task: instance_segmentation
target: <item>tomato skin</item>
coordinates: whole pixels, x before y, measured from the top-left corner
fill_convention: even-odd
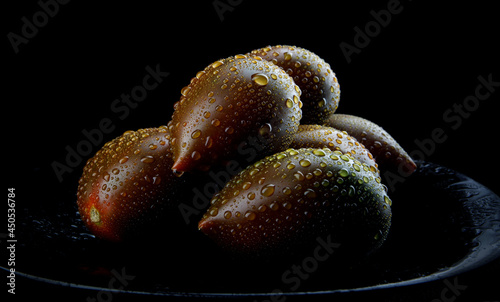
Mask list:
[[[409,176],[416,170],[417,166],[410,156],[394,138],[385,130],[380,126],[369,120],[356,116],[344,114],[332,114],[325,123],[325,125],[344,131],[354,137],[368,149],[374,157],[381,171],[387,170],[399,173],[402,171]]]
[[[301,97],[303,104],[303,116],[300,124],[323,124],[331,113],[332,114],[338,109],[340,98],[340,87],[336,75],[332,70],[329,64],[317,55],[309,50],[295,46],[283,45],[275,45],[262,48],[251,51],[250,55],[259,56],[269,61],[283,69],[294,81],[298,85],[302,92]]]
[[[368,165],[359,162],[346,153],[324,149],[304,148],[300,149],[290,149],[267,157],[248,167],[230,180],[222,190],[212,198],[210,207],[199,223],[198,228],[224,248],[241,254],[271,254],[291,251],[299,244],[310,244],[318,236],[329,236],[345,250],[367,253],[381,246],[389,231],[391,220],[391,202],[378,174],[371,171]]]
[[[156,128],[141,129],[136,131],[129,131],[107,143],[87,162],[80,180],[77,195],[77,202],[81,217],[89,230],[98,237],[112,241],[120,241],[132,234],[148,223],[155,220],[177,204],[178,200],[179,185],[183,184],[184,180],[178,177],[171,170],[173,162],[170,146],[171,137],[166,126]]]
[[[348,153],[355,159],[363,163],[367,164],[372,172],[379,172],[377,164],[372,154],[361,144],[354,137],[350,136],[347,132],[338,130],[330,127],[317,125],[300,125],[298,131],[295,135],[291,144],[290,147],[295,149],[304,148],[328,148],[333,151],[338,150],[344,153]]]
[[[173,169],[184,172],[195,170],[207,170],[227,159],[236,159],[239,155],[238,149],[250,140],[258,137],[263,144],[257,155],[261,158],[287,148],[291,141],[292,136],[297,130],[302,115],[300,97],[300,89],[282,69],[259,57],[239,55],[214,62],[198,73],[192,80],[190,84],[181,90],[182,97],[174,106],[175,111],[168,125],[174,139],[172,145],[175,160]]]

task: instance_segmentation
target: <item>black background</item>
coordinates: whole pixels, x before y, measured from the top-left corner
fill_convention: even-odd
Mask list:
[[[107,141],[128,130],[157,126],[168,123],[181,90],[197,72],[215,60],[265,46],[279,44],[296,45],[313,51],[329,63],[339,80],[342,95],[338,112],[361,116],[379,124],[395,137],[407,151],[419,149],[415,141],[429,139],[434,128],[442,128],[448,137],[425,159],[454,169],[469,176],[498,193],[498,182],[497,115],[500,87],[454,130],[443,119],[443,113],[474,93],[480,76],[500,82],[498,29],[500,24],[494,3],[485,1],[437,3],[433,1],[400,1],[401,12],[392,16],[389,24],[381,29],[358,54],[352,54],[349,64],[339,46],[343,41],[354,46],[355,26],[363,30],[366,24],[374,19],[370,12],[385,9],[390,1],[306,1],[302,2],[268,1],[242,1],[223,14],[221,19],[211,1],[131,2],[114,4],[74,0],[59,7],[58,13],[47,22],[27,44],[20,44],[17,55],[7,37],[10,32],[21,34],[23,16],[29,19],[41,9],[37,1],[18,1],[16,5],[2,8],[2,19],[7,21],[2,30],[4,55],[3,126],[6,187],[17,187],[17,207],[21,208],[32,203],[52,203],[60,191],[74,192],[85,161]],[[82,130],[96,129],[103,118],[111,118],[116,129],[104,135],[103,142],[60,182],[50,166],[55,161],[65,164],[66,146],[76,147],[83,138]],[[109,108],[113,101],[142,83],[146,66],[157,66],[170,75],[123,119]]]

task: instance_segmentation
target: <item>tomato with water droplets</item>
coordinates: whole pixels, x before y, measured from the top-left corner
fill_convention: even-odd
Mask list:
[[[344,114],[333,114],[326,120],[325,125],[341,130],[345,131],[350,135],[354,137],[368,149],[374,157],[381,170],[387,170],[403,174],[408,176],[414,172],[417,166],[410,156],[390,134],[380,126],[371,121],[356,116]]]
[[[259,56],[271,62],[280,67],[291,77],[301,90],[301,94],[300,98],[303,104],[303,117],[301,122],[305,124],[322,124],[330,114],[334,113],[338,107],[340,98],[340,87],[337,79],[329,64],[317,55],[306,49],[294,46],[282,45],[275,45],[262,48],[251,51],[250,55]]]
[[[218,61],[208,66],[192,80],[187,89],[183,89],[181,99],[176,103],[172,119],[168,125],[174,139],[172,146],[174,157],[173,169],[179,171],[189,171],[197,168],[203,170],[214,164],[229,159],[237,158],[243,148],[247,148],[253,138],[259,138],[260,143],[257,155],[262,157],[286,148],[290,144],[292,135],[297,131],[302,114],[300,107],[300,90],[293,81],[282,69],[258,57],[239,55]]]
[[[282,252],[322,235],[328,235],[345,249],[350,249],[368,252],[380,246],[388,233],[391,220],[390,200],[382,184],[379,175],[367,169],[359,169],[360,162],[341,152],[324,149],[302,148],[304,149],[290,149],[267,157],[248,167],[230,180],[222,190],[212,198],[210,207],[199,223],[199,229],[220,245],[230,250],[242,253],[267,253]]]
[[[113,241],[120,241],[127,237],[132,235],[150,222],[154,222],[162,216],[163,212],[177,206],[179,188],[185,181],[174,174],[171,169],[173,162],[170,146],[171,137],[166,125],[158,128],[141,129],[137,131],[129,131],[105,144],[92,158],[87,161],[80,179],[77,194],[77,203],[82,220],[90,231],[98,237]]]
[[[344,153],[347,153],[357,160],[367,165],[372,172],[378,172],[378,166],[372,154],[361,144],[354,137],[350,136],[347,132],[338,130],[330,127],[317,125],[300,125],[298,131],[294,136],[292,143],[289,147],[294,148],[328,148],[334,151],[338,150]],[[321,150],[317,150],[314,152],[322,152]]]

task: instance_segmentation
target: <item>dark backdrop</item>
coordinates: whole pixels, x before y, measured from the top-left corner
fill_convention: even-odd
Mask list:
[[[118,2],[112,5],[100,2],[76,1],[49,6],[43,17],[41,1],[19,1],[17,5],[2,9],[4,58],[3,126],[7,187],[17,187],[19,208],[32,203],[52,203],[61,191],[74,192],[85,161],[107,141],[128,130],[162,125],[168,122],[181,90],[197,72],[215,60],[268,45],[283,44],[297,45],[315,52],[331,65],[339,80],[341,91],[339,112],[358,115],[376,122],[387,130],[409,151],[421,150],[425,159],[460,171],[499,193],[498,185],[497,115],[500,87],[481,88],[479,92],[490,95],[477,102],[470,98],[468,104],[470,112],[451,112],[444,119],[443,114],[462,105],[467,97],[474,96],[481,77],[500,83],[498,30],[500,26],[493,2],[482,1],[445,3],[434,1],[306,1],[302,2],[274,1],[196,1]],[[97,129],[102,119],[111,119],[114,130],[104,134],[101,141],[59,180],[53,170],[54,161],[65,165],[68,148],[76,148],[85,137],[82,131]],[[113,101],[142,83],[148,65],[153,69],[157,66],[169,75],[135,108],[117,113],[111,107]],[[438,143],[429,143],[436,128],[444,129]],[[33,16],[40,26],[35,30],[24,21],[33,22]],[[347,56],[340,45],[353,51]]]

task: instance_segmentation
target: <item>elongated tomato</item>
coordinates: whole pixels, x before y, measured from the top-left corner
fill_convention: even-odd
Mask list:
[[[276,45],[254,50],[250,54],[260,56],[269,61],[282,68],[287,74],[291,76],[302,92],[301,99],[304,105],[302,123],[305,124],[322,124],[327,119],[329,115],[334,113],[338,107],[340,98],[340,87],[336,76],[327,62],[314,53],[306,49],[294,46],[282,45]]]
[[[186,172],[197,168],[206,170],[210,165],[221,161],[238,157],[238,147],[248,141],[252,137],[261,137],[262,147],[259,151],[260,156],[269,155],[285,148],[290,144],[293,135],[297,130],[301,117],[300,89],[282,69],[258,57],[251,57],[240,55],[215,62],[198,73],[188,86],[182,89],[182,98],[174,105],[175,109],[169,127],[173,137],[174,170]]]
[[[243,253],[275,252],[291,249],[295,244],[308,241],[322,235],[330,235],[333,241],[342,245],[346,248],[357,248],[366,252],[381,245],[389,230],[391,218],[391,203],[378,176],[352,157],[339,151],[325,149],[292,149],[272,155],[248,167],[235,177],[212,199],[211,206],[198,225],[200,229],[220,245],[231,250]]]
[[[171,137],[166,126],[157,128],[141,129],[137,131],[129,131],[107,143],[87,163],[80,179],[77,194],[77,201],[80,214],[83,221],[91,232],[101,238],[113,241],[120,241],[148,223],[156,220],[168,209],[175,207],[182,182],[171,170],[173,162],[170,146]]]
[[[380,170],[389,169],[387,170],[397,171],[402,168],[405,173],[410,174],[414,172],[417,166],[409,155],[391,135],[380,126],[370,121],[360,117],[344,114],[332,114],[325,123],[325,125],[341,130],[345,131],[349,134],[354,137],[370,151],[379,165]]]

